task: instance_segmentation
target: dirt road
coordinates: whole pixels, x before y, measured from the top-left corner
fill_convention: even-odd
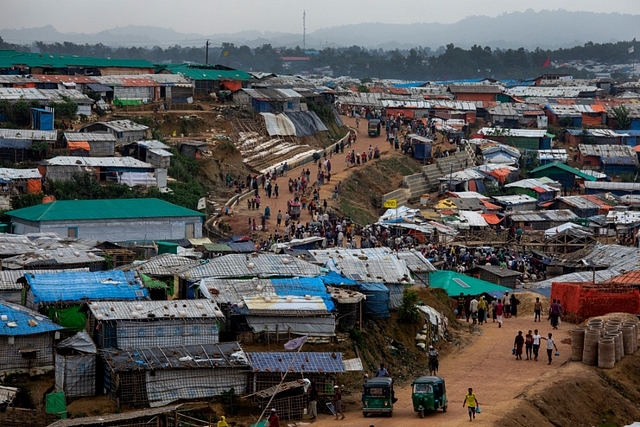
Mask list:
[[[463,398],[469,386],[473,388],[483,412],[477,415],[474,424],[489,426],[497,425],[496,421],[515,407],[515,400],[537,383],[548,380],[568,367],[562,364],[570,359],[571,346],[560,342],[566,338],[573,325],[564,323],[554,332],[547,322],[534,323],[531,316],[523,317],[506,319],[502,328],[498,328],[496,323],[491,323],[481,326],[482,332],[473,343],[454,354],[441,360],[439,374],[445,378],[449,403],[448,411],[427,415],[421,420],[412,409],[410,385],[396,388],[397,401],[392,418],[372,416],[364,418],[358,406],[353,404],[345,405],[347,419],[337,421],[326,415],[320,415],[314,426],[330,427],[337,426],[376,426],[393,427],[422,426],[448,427],[470,425],[466,408],[462,408]],[[542,342],[539,361],[517,360],[511,355],[514,339],[520,329],[525,335],[528,330],[537,328],[543,337],[552,331],[560,353],[559,357],[554,359],[551,365],[547,365],[545,343]],[[468,324],[463,321],[463,328]]]
[[[283,217],[282,226],[277,230],[280,234],[284,234],[284,219],[287,208],[287,200],[294,197],[288,190],[288,179],[300,176],[303,169],[309,169],[311,173],[311,181],[316,182],[317,164],[311,162],[299,167],[288,171],[287,177],[277,177],[276,182],[279,187],[279,197],[275,198],[273,194],[271,198],[267,198],[266,193],[261,187],[260,191],[261,205],[259,210],[251,210],[247,208],[246,198],[233,209],[234,216],[244,218],[246,223],[249,218],[255,219],[257,227],[262,223],[260,218],[264,213],[265,207],[269,205],[271,218],[266,222],[266,233],[254,233],[263,238],[276,231],[276,217],[280,209]],[[384,135],[373,138],[367,136],[366,121],[362,120],[358,129],[356,129],[355,120],[342,116],[344,123],[354,129],[357,133],[357,141],[349,148],[345,147],[345,153],[334,155],[330,158],[332,167],[331,172],[331,180],[320,187],[320,205],[325,198],[329,206],[336,206],[338,201],[332,198],[333,190],[335,185],[342,181],[355,169],[362,166],[347,167],[345,160],[346,152],[353,150],[360,153],[368,150],[370,143],[373,147],[377,145],[381,151],[382,158],[393,148],[384,139]],[[303,210],[300,219],[302,224],[312,220],[308,210]]]

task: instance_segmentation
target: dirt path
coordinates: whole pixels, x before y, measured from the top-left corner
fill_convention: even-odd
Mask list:
[[[326,415],[320,415],[314,426],[380,426],[391,427],[424,426],[463,426],[470,425],[466,408],[462,408],[463,399],[468,387],[472,387],[482,408],[482,414],[478,414],[473,424],[488,426],[497,425],[497,420],[515,407],[514,401],[536,384],[560,374],[570,366],[562,366],[570,357],[570,345],[561,342],[568,334],[573,325],[565,323],[561,324],[559,330],[553,331],[547,322],[534,323],[531,316],[506,319],[502,328],[498,328],[496,322],[481,326],[482,332],[473,343],[454,354],[441,360],[439,374],[445,378],[449,403],[448,412],[427,415],[421,420],[412,409],[410,385],[395,389],[398,401],[394,407],[393,417],[363,417],[359,406],[352,404],[346,404],[346,420],[337,421]],[[517,360],[510,354],[514,339],[519,329],[526,335],[527,330],[538,328],[543,337],[549,332],[553,332],[560,352],[560,357],[554,359],[551,365],[547,365],[545,343],[542,341],[539,361]]]
[[[309,169],[311,173],[311,181],[316,182],[317,164],[312,162],[288,171],[287,177],[277,177],[276,182],[279,187],[279,197],[275,198],[273,194],[271,198],[267,198],[265,190],[260,188],[261,205],[259,210],[251,210],[247,208],[247,202],[245,198],[234,208],[233,213],[236,218],[244,218],[244,223],[248,224],[248,219],[255,219],[257,227],[262,223],[260,217],[265,213],[265,207],[270,206],[270,219],[266,221],[266,233],[251,233],[263,238],[276,231],[280,234],[284,234],[284,219],[287,208],[287,200],[294,197],[288,190],[288,179],[300,176],[303,170]],[[320,206],[326,198],[329,207],[337,207],[337,200],[332,198],[333,191],[335,186],[349,176],[351,172],[360,166],[347,167],[345,160],[346,152],[353,150],[361,153],[368,150],[370,143],[373,147],[377,145],[380,149],[382,158],[392,150],[388,142],[384,140],[384,135],[373,138],[367,136],[366,121],[362,120],[357,130],[354,119],[341,116],[344,123],[357,131],[357,141],[350,147],[345,147],[345,153],[334,155],[330,158],[332,167],[331,174],[331,180],[320,187]],[[312,220],[308,210],[303,210],[299,221],[303,224]],[[276,220],[279,209],[282,213],[283,219],[281,228],[276,228]]]

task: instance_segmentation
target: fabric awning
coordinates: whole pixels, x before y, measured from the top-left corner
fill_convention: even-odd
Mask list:
[[[484,213],[480,215],[485,219],[488,224],[493,225],[499,224],[502,220],[503,218],[498,217],[496,214],[488,213]]]

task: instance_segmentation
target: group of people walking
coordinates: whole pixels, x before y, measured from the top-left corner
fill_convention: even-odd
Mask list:
[[[553,350],[558,351],[557,346],[553,337],[552,333],[548,333],[548,337],[542,337],[539,333],[537,328],[534,331],[528,330],[527,334],[523,337],[523,332],[519,331],[515,338],[514,345],[512,351],[516,358],[516,360],[522,360],[523,348],[524,347],[526,354],[526,360],[532,360],[537,361],[539,356],[539,349],[541,344],[541,340],[546,340],[546,345],[548,364],[551,364],[553,357]]]

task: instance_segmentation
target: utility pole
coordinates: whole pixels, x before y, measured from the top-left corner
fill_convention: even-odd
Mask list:
[[[306,49],[306,10],[304,10],[303,13],[303,51],[307,50]]]
[[[205,65],[208,65],[209,57],[209,50],[210,42],[211,41],[207,40],[205,46]]]

